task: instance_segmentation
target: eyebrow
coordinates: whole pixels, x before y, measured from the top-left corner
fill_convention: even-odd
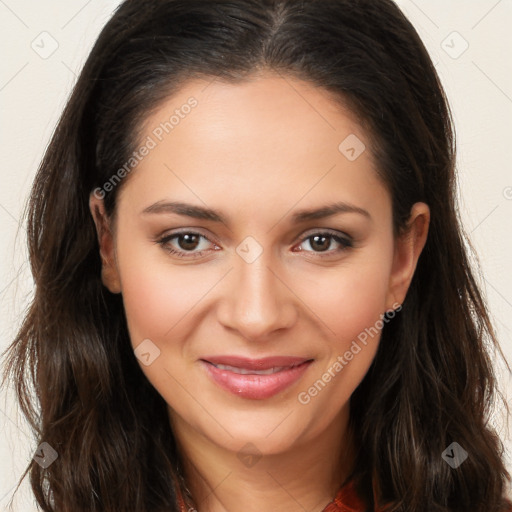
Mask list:
[[[144,214],[174,214],[204,220],[228,224],[227,219],[224,215],[217,210],[205,207],[179,202],[160,201],[145,208],[141,213]],[[370,214],[367,210],[346,202],[341,201],[312,209],[304,209],[297,211],[291,216],[291,224],[298,224],[308,221],[326,218],[337,214],[346,213],[354,213],[362,215],[371,220],[372,218]]]

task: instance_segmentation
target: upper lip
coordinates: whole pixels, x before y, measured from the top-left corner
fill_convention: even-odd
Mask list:
[[[237,356],[221,355],[219,356],[210,356],[202,358],[202,360],[213,364],[219,364],[249,370],[265,370],[276,367],[287,367],[296,366],[312,359],[308,358],[289,356],[276,356],[254,359]]]

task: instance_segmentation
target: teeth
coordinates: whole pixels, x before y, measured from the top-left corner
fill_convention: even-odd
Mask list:
[[[249,370],[226,365],[218,364],[214,364],[215,367],[222,370],[226,370],[230,371],[234,373],[245,375],[253,374],[258,375],[267,375],[275,373],[283,370],[290,367],[276,367],[270,368],[266,370]]]

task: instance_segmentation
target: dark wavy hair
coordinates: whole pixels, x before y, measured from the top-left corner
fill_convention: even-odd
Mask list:
[[[144,376],[131,348],[121,296],[110,293],[102,284],[98,241],[88,203],[91,192],[108,181],[136,148],[143,120],[192,77],[240,83],[265,70],[312,83],[332,93],[339,103],[354,112],[371,139],[371,148],[380,176],[391,194],[395,234],[403,230],[414,202],[425,201],[432,210],[429,235],[400,314],[385,325],[377,353],[365,377],[351,397],[351,424],[357,440],[357,457],[352,475],[359,491],[372,507],[389,503],[388,512],[499,512],[509,505],[504,493],[509,476],[502,461],[503,445],[488,423],[492,404],[500,395],[491,361],[491,349],[500,349],[470,259],[473,254],[456,209],[455,147],[451,114],[436,71],[415,29],[391,0],[128,0],[122,3],[100,34],[79,77],[38,170],[26,212],[29,251],[36,292],[17,336],[7,350],[5,378],[13,381],[21,409],[40,442],[46,442],[58,452],[58,460],[46,468],[31,460],[20,481],[29,473],[32,490],[41,509],[50,512],[149,512],[178,510],[175,481],[180,461],[165,402]],[[470,455],[458,468],[452,469],[440,455],[453,442],[459,443]],[[117,195],[128,177],[103,198],[108,216],[115,215]]]

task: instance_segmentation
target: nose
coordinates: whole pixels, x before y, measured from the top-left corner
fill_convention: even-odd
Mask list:
[[[297,311],[294,301],[294,295],[289,286],[281,276],[278,270],[265,255],[265,251],[255,262],[248,263],[241,258],[235,262],[235,267],[229,275],[229,281],[224,291],[225,295],[222,305],[217,312],[220,323],[225,327],[236,331],[245,338],[253,342],[268,340],[275,331],[289,329],[295,323],[297,316]]]

